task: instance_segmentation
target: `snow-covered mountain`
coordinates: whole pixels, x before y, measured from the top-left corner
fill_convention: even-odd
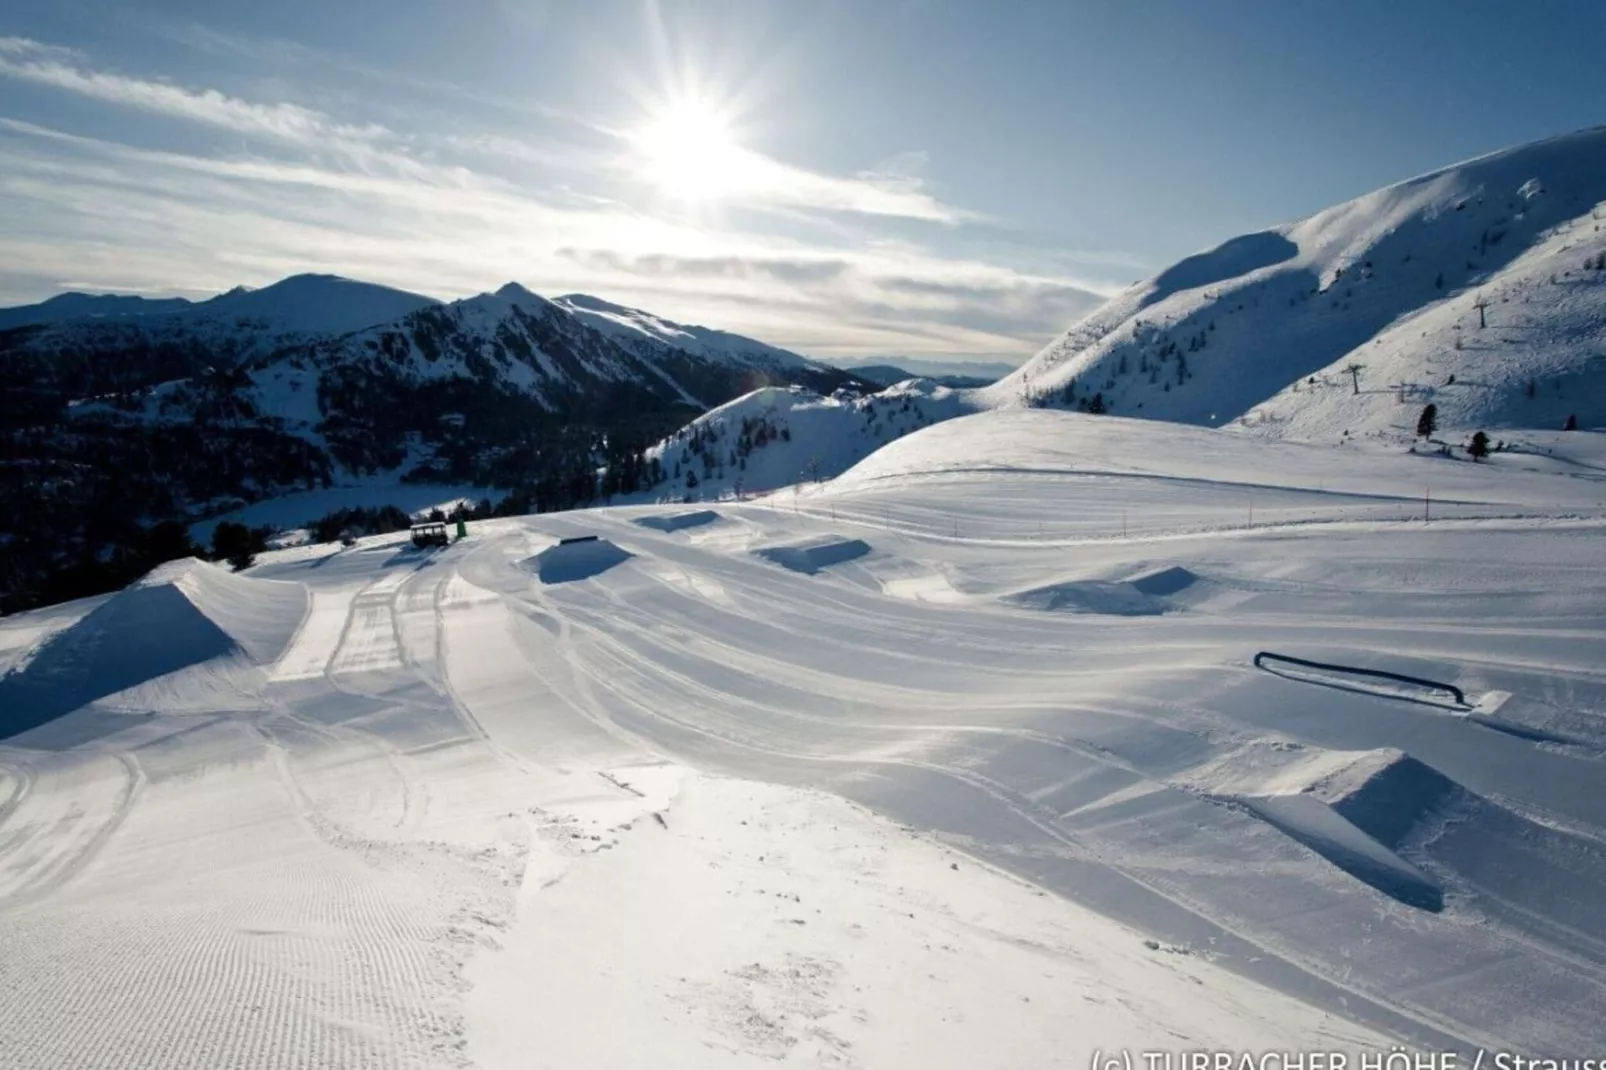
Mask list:
[[[120,350],[157,346],[208,352],[216,365],[247,359],[291,345],[344,334],[394,320],[439,303],[435,298],[331,275],[302,274],[256,290],[242,286],[201,302],[152,300],[113,296],[62,295],[35,306],[0,310],[0,324],[20,319],[19,327],[33,324],[38,328],[10,340],[7,348],[87,359],[101,353],[112,358]],[[39,310],[53,313],[45,320]]]
[[[972,410],[961,393],[928,380],[913,379],[873,395],[841,390],[828,397],[799,386],[760,389],[707,412],[648,451],[648,456],[661,464],[665,483],[619,500],[715,500],[725,496],[761,494],[789,486],[836,477],[887,444],[912,432]]]
[[[0,330],[79,319],[139,316],[178,312],[191,307],[192,303],[184,298],[154,299],[131,295],[102,294],[96,295],[68,291],[33,305],[0,308]]]
[[[693,413],[743,393],[753,381],[810,384],[830,389],[852,380],[846,372],[796,358],[790,362],[771,361],[761,354],[751,360],[731,349],[710,356],[706,348],[684,349],[660,339],[632,339],[593,327],[594,317],[575,314],[567,303],[545,299],[514,282],[494,292],[418,310],[397,320],[255,364],[248,371],[262,412],[308,423],[324,422],[342,384],[366,383],[368,388],[412,390],[432,383],[462,391],[467,384],[526,399],[554,417],[583,419],[655,408]],[[455,409],[443,405],[427,415],[432,420]],[[322,399],[315,410],[305,404],[314,395]]]
[[[186,315],[230,323],[239,328],[254,324],[283,334],[318,335],[339,335],[401,318],[413,312],[441,303],[436,299],[389,287],[331,275],[304,274],[293,276],[259,289],[239,287],[193,306]]]
[[[1404,442],[1412,436],[1420,410],[1432,401],[1442,428],[1558,427],[1572,414],[1586,427],[1606,422],[1606,126],[1501,152],[1393,185],[1295,223],[1236,238],[1178,263],[1116,297],[1070,329],[1014,374],[984,393],[986,404],[1087,405],[1097,396],[1105,409],[1118,414],[1215,426],[1233,424],[1256,433],[1318,441],[1370,435]]]
[[[570,294],[555,299],[555,303],[589,326],[609,335],[625,347],[649,357],[670,350],[690,353],[698,357],[761,370],[820,373],[829,370],[829,365],[809,360],[795,353],[735,334],[700,326],[680,324],[647,312],[618,305],[585,294]]]
[[[958,381],[975,381],[979,385],[989,384],[1017,370],[1018,364],[980,360],[937,360],[915,357],[885,357],[880,359],[842,362],[841,367],[887,385],[909,378],[929,378],[950,385],[959,385]]]
[[[209,370],[229,370],[289,348],[320,342],[439,304],[432,298],[333,275],[297,275],[256,290],[240,287],[203,302],[147,301],[139,298],[93,297],[78,301],[73,294],[22,309],[0,310],[0,323],[8,316],[37,319],[39,309],[59,310],[63,314],[50,321],[22,325],[0,337],[0,386],[35,396],[77,398],[147,388],[157,383],[188,378]]]

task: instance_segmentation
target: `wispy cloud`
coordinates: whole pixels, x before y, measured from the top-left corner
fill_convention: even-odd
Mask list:
[[[76,58],[80,55],[77,51],[66,47],[42,43],[28,38],[9,36],[0,36],[0,56],[25,58],[44,57],[60,59]]]
[[[58,89],[84,98],[230,132],[229,152],[180,151],[162,140],[93,137],[21,118],[0,118],[0,264],[0,288],[29,287],[93,279],[100,288],[192,294],[314,269],[346,274],[449,298],[487,290],[513,278],[544,292],[586,290],[823,355],[866,353],[1023,355],[1099,299],[1076,279],[939,253],[916,242],[879,240],[860,230],[892,218],[949,235],[975,226],[979,217],[943,202],[928,187],[924,155],[906,152],[849,177],[824,174],[735,147],[743,178],[719,219],[683,218],[651,193],[623,133],[591,125],[591,143],[490,129],[406,130],[350,121],[298,103],[269,102],[97,68],[77,52],[21,38],[0,38],[0,77]],[[577,180],[579,189],[556,184],[554,168]],[[496,159],[539,166],[487,168]],[[863,221],[848,229],[833,221],[850,217]]]
[[[71,55],[23,39],[7,38],[7,42],[22,42],[16,48],[0,48],[0,76],[48,86],[99,100],[250,135],[255,135],[306,146],[327,147],[332,144],[370,141],[390,133],[380,126],[339,124],[320,112],[290,103],[260,104],[233,97],[213,89],[191,89],[168,83],[89,69],[71,61]]]

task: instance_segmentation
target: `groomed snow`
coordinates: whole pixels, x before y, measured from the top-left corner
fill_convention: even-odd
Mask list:
[[[1477,1050],[1585,1057],[1606,1045],[1606,923],[1596,905],[1606,881],[1606,680],[1606,484],[1592,464],[1470,463],[1321,449],[1157,423],[1019,410],[958,419],[905,436],[833,481],[757,502],[629,507],[471,523],[467,542],[419,552],[401,535],[269,553],[245,573],[176,565],[111,598],[7,619],[0,631],[9,700],[38,685],[112,694],[0,742],[0,1066],[41,1067],[888,1066],[1087,1066],[1095,1049]],[[1254,667],[1260,650],[1458,686],[1466,707]],[[631,557],[568,582],[544,583],[528,563],[563,538],[587,534]],[[1165,611],[1137,616],[1096,600],[1065,613],[1021,603],[1021,592],[1121,586]],[[127,679],[142,650],[153,680]],[[228,642],[188,644],[211,626]],[[1581,433],[1573,457],[1600,457]]]

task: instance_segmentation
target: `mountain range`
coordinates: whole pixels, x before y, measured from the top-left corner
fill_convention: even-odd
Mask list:
[[[846,371],[755,340],[575,293],[548,300],[517,285],[451,302],[328,275],[298,275],[258,290],[239,288],[206,301],[70,294],[0,313],[0,499],[11,529],[0,535],[0,588],[35,600],[53,575],[99,575],[159,522],[215,515],[247,501],[369,477],[496,487],[510,512],[570,508],[605,498],[699,497],[835,475],[897,437],[951,417],[993,408],[1050,407],[1201,425],[1243,435],[1452,452],[1475,430],[1606,426],[1606,126],[1490,155],[1392,185],[1301,220],[1241,236],[1181,261],[1120,293],[996,383],[914,378],[897,362]],[[1428,405],[1436,413],[1428,443],[1416,435]],[[48,594],[83,590],[71,581]]]
[[[602,490],[636,490],[650,475],[645,449],[706,410],[761,387],[793,384],[822,391],[875,389],[852,374],[741,336],[688,325],[578,294],[548,301],[511,282],[497,291],[450,302],[329,275],[298,275],[255,291],[239,288],[202,303],[72,294],[0,315],[0,450],[0,503],[9,519],[0,548],[0,586],[12,606],[102,585],[111,561],[142,562],[141,541],[154,524],[214,514],[247,501],[372,477],[493,487],[508,495],[510,509],[535,511],[589,504]],[[599,486],[598,466],[613,474]]]
[[[1606,428],[1606,126],[1490,155],[1396,184],[1298,221],[1237,238],[1189,257],[1115,296],[1010,374],[981,389],[935,390],[941,380],[924,380],[875,396],[828,398],[771,390],[717,409],[657,448],[671,468],[668,496],[705,496],[839,474],[898,437],[954,416],[994,409],[1057,408],[1220,428],[1224,433],[1374,449],[1458,454],[1478,429],[1496,434],[1497,446],[1521,429]],[[899,366],[872,365],[855,371],[885,384],[908,378]],[[1416,433],[1430,404],[1435,432],[1425,439]],[[762,458],[745,446],[763,426]]]

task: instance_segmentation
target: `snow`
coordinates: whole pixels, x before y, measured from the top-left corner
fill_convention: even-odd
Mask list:
[[[563,542],[552,545],[524,562],[524,567],[536,574],[544,584],[568,583],[591,578],[627,561],[632,555],[607,539],[592,539],[583,541]]]
[[[1217,426],[1231,424],[1247,433],[1316,442],[1375,441],[1399,448],[1410,442],[1422,407],[1434,403],[1446,438],[1458,445],[1473,429],[1558,428],[1572,414],[1586,427],[1605,425],[1606,272],[1587,265],[1606,254],[1606,126],[1497,153],[1376,191],[1302,221],[1239,237],[1183,261],[1110,300],[1008,377],[977,395],[978,404],[1016,406],[1029,397],[1053,401],[1069,386],[1083,402],[1098,392],[1116,414]]]
[[[1605,1042],[1606,927],[1595,904],[1606,881],[1606,683],[1606,496],[1599,434],[1578,433],[1484,465],[1257,439],[1230,431],[1035,410],[1000,410],[910,431],[837,478],[794,494],[699,508],[652,504],[470,523],[467,540],[420,552],[401,534],[271,552],[239,575],[199,562],[165,567],[125,592],[0,623],[0,934],[1,1064],[15,1066],[749,1066],[783,1062],[870,1066],[1087,1065],[1095,1049],[1496,1050],[1588,1055]],[[1255,667],[1260,650],[1457,685],[1467,705]],[[554,584],[537,573],[559,540],[592,535],[548,560],[613,548],[629,558]],[[1021,594],[1072,591],[1076,612],[1046,611]],[[822,430],[854,405],[815,397]]]
[[[840,474],[887,443],[920,428],[971,410],[961,393],[926,380],[910,380],[884,391],[864,397],[845,394],[827,398],[800,386],[761,388],[709,411],[647,452],[660,461],[668,481],[649,491],[615,499],[620,503],[653,500],[697,501],[768,493]],[[737,456],[744,421],[766,424],[765,443],[755,441],[747,457]],[[699,452],[693,439],[707,437],[707,447]]]
[[[613,337],[629,341],[647,341],[683,350],[706,359],[743,364],[795,369],[824,367],[794,353],[738,335],[701,326],[683,325],[641,310],[629,308],[584,294],[570,294],[558,298],[553,302],[583,323]]]
[[[413,312],[440,304],[436,299],[375,284],[330,275],[304,274],[289,277],[259,289],[239,288],[192,306],[184,314],[232,320],[263,320],[280,330],[307,335],[319,334],[340,335],[401,318]]]
[[[190,306],[190,302],[182,298],[154,299],[140,296],[107,294],[93,295],[68,291],[33,305],[0,308],[0,331],[28,325],[55,323],[78,318],[120,318],[180,311]]]
[[[353,485],[307,491],[261,500],[191,525],[189,536],[201,545],[209,545],[216,526],[225,521],[244,524],[250,527],[266,526],[278,531],[294,530],[338,510],[348,508],[376,508],[391,504],[418,519],[435,509],[448,513],[461,502],[474,503],[497,496],[494,490],[469,485],[409,483],[380,480]]]

